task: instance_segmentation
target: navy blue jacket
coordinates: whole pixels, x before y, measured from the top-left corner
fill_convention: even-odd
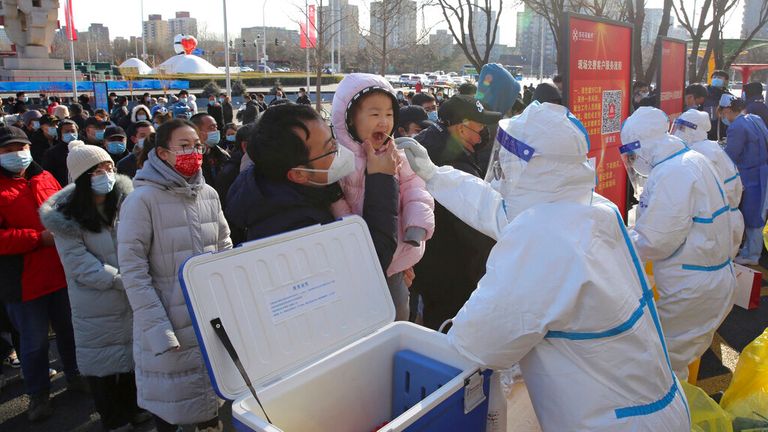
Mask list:
[[[746,113],[756,115],[760,117],[768,128],[768,107],[761,98],[748,101],[746,109]]]
[[[342,197],[341,188],[336,184],[321,188],[303,186],[287,181],[273,181],[258,175],[253,166],[238,175],[228,192],[225,209],[225,216],[230,227],[233,244],[271,236],[318,224],[326,224],[335,220],[330,208],[331,204]],[[399,188],[394,177],[383,174],[366,175],[366,191],[364,200],[363,217],[367,224],[383,271],[388,268],[397,246]]]

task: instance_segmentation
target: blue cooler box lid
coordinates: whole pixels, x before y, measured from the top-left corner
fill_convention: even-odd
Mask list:
[[[245,383],[210,324],[211,319],[220,318],[256,390],[266,387],[394,321],[395,309],[366,224],[362,218],[353,216],[330,224],[315,226],[247,243],[230,251],[198,255],[189,259],[179,271],[182,288],[192,320],[214,388],[222,398],[233,400],[248,393]]]

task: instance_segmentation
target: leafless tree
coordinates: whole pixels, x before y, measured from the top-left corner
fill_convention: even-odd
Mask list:
[[[736,60],[758,33],[762,29],[768,24],[768,2],[763,1],[757,20],[757,24],[753,30],[743,38],[738,48],[724,58],[722,68],[726,69],[730,67]],[[716,66],[717,64],[717,56],[716,58]]]
[[[504,0],[482,0],[474,2],[470,0],[429,0],[428,4],[438,5],[451,34],[459,47],[463,52],[469,62],[473,64],[478,71],[488,62],[495,44],[500,19],[505,5]],[[486,24],[484,33],[476,34],[475,25],[484,20]],[[565,0],[551,0],[559,3]],[[492,13],[496,12],[495,18]]]
[[[740,0],[704,0],[701,9],[696,11],[690,10],[684,0],[677,0],[672,6],[678,21],[689,35],[691,40],[690,53],[688,60],[688,76],[689,82],[700,82],[704,80],[710,57],[714,55],[713,51],[719,40],[722,28],[722,22],[725,14],[737,4]],[[711,34],[702,60],[698,62],[698,55],[707,30]],[[698,19],[694,21],[694,12],[698,13]]]
[[[324,61],[327,57],[326,46],[328,42],[340,31],[339,23],[343,22],[344,17],[326,19],[326,14],[320,13],[324,6],[324,0],[318,0],[316,10],[316,14],[314,27],[310,21],[307,31],[309,35],[314,31],[316,35],[316,41],[314,47],[310,46],[309,38],[307,37],[307,49],[312,49],[310,55],[311,61],[314,66],[315,77],[316,109],[318,112],[322,112],[322,78],[324,66]],[[296,24],[302,24],[307,21],[308,11],[300,9],[301,21]]]

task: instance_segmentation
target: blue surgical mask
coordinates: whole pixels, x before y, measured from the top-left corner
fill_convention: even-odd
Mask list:
[[[65,143],[69,144],[70,142],[78,139],[78,134],[74,132],[69,132],[71,133],[63,133],[62,136],[62,141]]]
[[[432,111],[427,113],[428,119],[433,122],[437,122],[438,120],[438,112],[436,111]]]
[[[107,144],[107,150],[110,154],[119,155],[123,154],[125,152],[126,148],[126,143],[121,141],[112,141]]]
[[[141,138],[139,139],[138,139],[134,146],[134,151],[138,152],[139,151],[143,148],[145,140],[145,138]]]
[[[212,131],[207,133],[206,144],[212,147],[216,145],[220,142],[220,133],[217,129],[216,131]]]
[[[25,97],[21,97],[20,100],[25,103],[28,102],[28,97],[24,96]]]
[[[96,130],[95,133],[95,139],[99,141],[103,140],[104,138],[105,130]]]
[[[236,135],[227,135],[225,138],[227,142],[235,142]]]
[[[49,136],[54,137],[58,136],[57,135],[58,130],[57,127],[53,126],[49,127],[47,129]]]
[[[724,125],[729,126],[731,124],[730,120],[726,117],[722,116],[724,117],[721,117],[721,121],[722,121]]]
[[[180,98],[179,101],[183,103],[187,103],[188,99],[186,98]]]
[[[21,150],[21,151],[6,153],[0,155],[0,166],[11,173],[18,174],[25,170],[31,163],[33,161],[30,150]]]
[[[156,122],[154,122],[153,125],[155,130],[157,130],[160,126],[160,124]]]
[[[91,177],[91,187],[94,193],[98,195],[105,195],[111,192],[113,188],[116,181],[115,173],[110,172],[100,175]]]
[[[219,103],[224,103],[224,98],[220,98],[218,99]]]
[[[38,130],[40,127],[40,122],[38,121],[33,121],[31,125],[33,130]]]
[[[137,114],[136,118],[138,122],[139,121],[143,121],[147,120],[147,116],[143,114]]]
[[[209,100],[208,103],[209,106],[214,106],[216,102],[215,100]]]
[[[717,87],[724,87],[724,79],[722,78],[713,78],[712,81],[712,86]]]

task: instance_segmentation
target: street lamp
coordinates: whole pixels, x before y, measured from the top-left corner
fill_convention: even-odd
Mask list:
[[[266,36],[265,15],[266,17],[265,11],[267,0],[264,0],[264,1],[262,9],[262,18],[263,36],[262,41],[263,39],[263,44],[262,63],[266,66],[267,57],[266,50],[266,40],[267,40]]]

